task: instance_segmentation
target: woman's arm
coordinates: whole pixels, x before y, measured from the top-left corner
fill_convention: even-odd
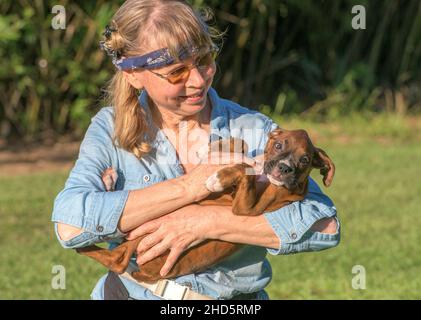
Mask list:
[[[207,197],[210,193],[205,184],[206,179],[215,172],[221,169],[225,165],[207,165],[199,165],[188,174],[183,176],[155,184],[151,186],[141,189],[128,191],[128,196],[119,218],[117,227],[120,232],[125,233],[141,225],[146,222],[164,215],[192,203]],[[57,232],[62,240],[67,241],[83,233],[86,230],[64,223],[57,223]],[[105,196],[111,194],[105,190],[100,192]],[[70,192],[66,201],[71,201],[72,199]],[[57,198],[63,201],[63,196]],[[75,190],[75,188],[70,188],[68,190]],[[94,208],[99,204],[93,204]],[[88,173],[84,173],[88,178]]]
[[[64,248],[77,248],[104,241],[108,239],[119,238],[124,235],[116,227],[129,193],[126,189],[113,192],[106,192],[101,177],[102,172],[107,168],[117,164],[117,154],[112,139],[113,114],[111,108],[103,108],[92,120],[90,125],[81,144],[79,155],[74,167],[71,171],[63,189],[55,198],[51,220],[54,222],[55,230],[58,240]]]
[[[308,192],[304,200],[294,202],[286,206],[272,212],[267,212],[263,215],[280,240],[280,246],[275,249],[268,249],[269,253],[274,255],[283,254],[290,254],[299,252],[324,250],[338,245],[340,240],[340,224],[337,215],[336,207],[328,196],[324,194],[314,180],[309,177],[309,183]],[[334,231],[332,234],[319,231],[325,223]]]
[[[215,210],[215,225],[209,228],[209,233],[210,238],[236,243],[240,243],[253,245],[276,249],[281,246],[281,241],[263,215],[255,216],[239,216],[233,215],[231,209],[228,207],[216,207],[212,209]],[[324,218],[317,221],[311,226],[310,231],[314,232],[318,232],[326,234],[335,234],[337,231],[337,224],[335,218]]]
[[[194,197],[189,195],[185,180],[187,179],[177,178],[152,185],[143,189],[133,190],[129,191],[127,200],[118,223],[118,228],[121,232],[125,233],[146,222],[178,209],[179,208],[195,201]],[[58,234],[62,240],[68,240],[82,233],[85,230],[66,224],[58,223]]]
[[[137,262],[141,265],[170,250],[170,254],[160,273],[164,275],[170,271],[175,262],[184,251],[207,239],[217,239],[230,242],[261,246],[273,251],[281,246],[280,239],[263,215],[257,216],[234,216],[230,206],[212,206],[188,205],[165,216],[148,222],[130,232],[127,239],[133,239],[148,234],[140,243],[137,250],[138,256]],[[331,235],[337,233],[337,226],[335,218],[324,218],[315,222],[311,227],[309,232]]]

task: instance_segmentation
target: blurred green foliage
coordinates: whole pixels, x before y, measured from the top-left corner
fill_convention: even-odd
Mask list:
[[[191,0],[195,6],[209,6],[215,13],[213,24],[226,33],[222,53],[218,60],[219,67],[214,83],[221,96],[237,101],[243,105],[261,110],[272,115],[302,113],[314,116],[341,116],[357,111],[385,111],[403,114],[420,111],[421,2],[417,0],[384,1],[380,0],[223,0]],[[18,137],[41,138],[66,133],[81,137],[91,118],[101,105],[101,91],[114,70],[112,64],[97,45],[105,26],[122,1],[5,0],[0,2],[0,138]],[[353,5],[362,5],[366,7],[367,22],[365,30],[352,30],[351,21],[354,16],[351,12]],[[54,30],[51,25],[53,5],[63,5],[66,10],[66,29]]]

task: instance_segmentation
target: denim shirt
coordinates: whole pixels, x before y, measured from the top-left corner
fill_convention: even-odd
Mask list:
[[[55,199],[52,217],[57,237],[62,246],[66,248],[76,248],[106,241],[110,243],[110,249],[116,246],[124,235],[117,227],[130,190],[145,188],[159,182],[178,177],[184,173],[174,148],[162,131],[157,131],[154,141],[151,141],[152,151],[139,160],[133,154],[114,146],[112,142],[113,130],[113,107],[106,107],[101,109],[93,119],[81,144],[79,156],[62,190]],[[238,294],[258,292],[258,299],[268,299],[264,289],[271,282],[272,270],[266,257],[267,253],[274,255],[323,250],[336,246],[340,239],[340,230],[335,207],[330,199],[323,193],[315,182],[310,178],[308,193],[303,201],[298,201],[272,212],[265,212],[264,216],[280,240],[280,247],[276,249],[247,245],[241,250],[217,265],[199,273],[177,277],[175,281],[180,284],[187,285],[197,292],[218,299],[229,299]],[[249,147],[249,158],[263,153],[270,132],[278,126],[270,119],[262,114],[243,107],[231,101],[220,98],[214,89],[210,88],[208,95],[212,106],[210,126],[211,130],[210,141],[219,138],[235,137],[244,139]],[[336,234],[325,234],[308,230],[317,220],[335,216],[338,226]],[[159,299],[148,290],[129,280],[121,278],[133,299]],[[117,170],[118,178],[115,191],[107,193],[101,179],[102,172],[110,166]],[[83,229],[82,233],[69,240],[63,241],[57,233],[57,222]],[[98,282],[91,295],[92,299],[103,299],[104,275]],[[139,98],[141,107],[145,108],[148,115],[148,122],[152,126],[147,100],[147,94],[144,90]]]

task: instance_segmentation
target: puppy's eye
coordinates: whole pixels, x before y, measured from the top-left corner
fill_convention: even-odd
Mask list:
[[[275,143],[274,147],[275,147],[276,150],[281,150],[282,148],[282,144],[280,143]]]
[[[309,164],[310,160],[308,156],[304,155],[306,156],[302,156],[299,161],[301,164],[305,165]]]

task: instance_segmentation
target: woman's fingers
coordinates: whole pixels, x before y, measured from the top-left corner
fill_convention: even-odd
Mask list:
[[[165,263],[161,269],[160,271],[160,275],[163,277],[164,277],[169,273],[179,257],[183,252],[184,250],[181,248],[172,248],[167,258]]]
[[[156,232],[147,236],[141,240],[137,248],[137,253],[138,255],[144,252],[145,252],[152,247],[160,242],[162,239]]]
[[[149,261],[163,254],[168,248],[168,246],[162,242],[158,243],[160,244],[157,244],[153,247],[144,253],[139,256],[138,257],[136,261],[137,261],[138,265],[140,265],[144,264]]]
[[[156,231],[159,227],[161,223],[161,222],[157,220],[154,220],[147,222],[129,232],[129,233],[126,237],[127,240],[132,240],[139,237],[152,232]]]

